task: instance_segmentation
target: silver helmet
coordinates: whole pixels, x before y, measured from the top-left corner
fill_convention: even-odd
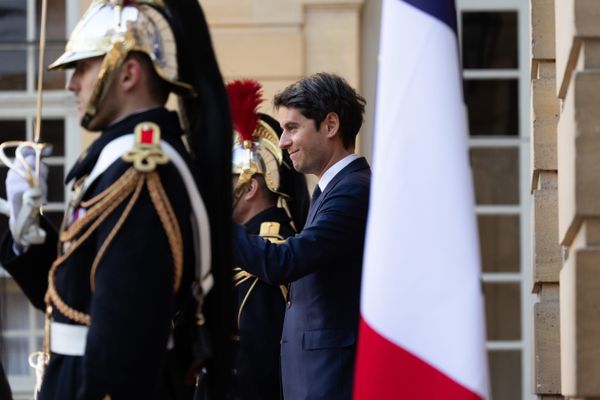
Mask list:
[[[96,114],[98,108],[116,71],[126,58],[129,53],[133,51],[142,53],[148,56],[158,76],[170,84],[172,91],[178,94],[195,96],[195,92],[192,86],[178,80],[178,70],[176,40],[166,15],[166,9],[162,0],[140,0],[136,1],[116,0],[94,0],[82,17],[70,37],[63,54],[49,66],[49,70],[73,68],[77,61],[100,56],[104,56],[103,64],[95,87],[81,124],[85,127]]]

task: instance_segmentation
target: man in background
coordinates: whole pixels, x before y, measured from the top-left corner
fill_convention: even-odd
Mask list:
[[[311,204],[305,226],[298,234],[278,244],[249,234],[239,225],[234,227],[236,265],[244,266],[248,272],[272,284],[290,284],[281,342],[281,364],[283,393],[286,400],[320,399],[335,400],[351,400],[358,325],[362,259],[369,197],[370,169],[366,160],[354,153],[356,136],[363,122],[365,100],[341,77],[326,73],[319,73],[303,79],[289,86],[275,96],[274,102],[283,131],[279,147],[288,151],[295,170],[305,174],[315,174],[319,180]]]
[[[256,113],[255,109],[261,100],[261,88],[258,82],[248,80],[231,82],[227,87],[236,131],[233,152],[234,195],[233,214],[234,221],[243,225],[250,234],[258,235],[274,243],[281,243],[287,238],[294,235],[304,225],[309,204],[309,200],[305,177],[293,169],[287,151],[282,151],[278,146],[281,129],[276,120],[266,114]],[[245,271],[244,266],[235,266],[233,273],[236,318],[235,325],[237,330],[234,336],[234,358],[232,371],[233,397],[240,400],[279,400],[281,394],[280,371],[280,341],[288,289],[285,285],[271,285]]]

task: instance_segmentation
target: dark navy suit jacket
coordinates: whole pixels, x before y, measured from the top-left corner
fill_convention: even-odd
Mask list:
[[[280,245],[272,244],[258,237],[247,234],[242,226],[235,227],[237,265],[245,265],[249,272],[273,284],[290,283],[289,300],[287,304],[281,343],[282,381],[285,400],[351,399],[359,312],[361,273],[364,241],[369,197],[370,169],[364,157],[350,163],[332,179],[318,199],[312,205],[303,231]]]

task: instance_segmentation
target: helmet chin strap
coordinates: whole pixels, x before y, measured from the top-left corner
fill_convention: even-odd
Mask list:
[[[117,72],[123,63],[127,55],[129,50],[127,45],[127,41],[114,41],[113,45],[109,51],[104,57],[103,61],[94,89],[86,107],[86,111],[81,120],[81,126],[88,129],[92,120],[97,114],[100,106]]]
[[[243,194],[246,185],[252,177],[254,175],[243,172],[240,176],[233,190],[232,196],[233,198],[232,211],[236,207],[240,200]]]

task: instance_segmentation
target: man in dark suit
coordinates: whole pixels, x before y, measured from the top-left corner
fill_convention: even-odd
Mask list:
[[[272,284],[290,284],[281,344],[282,383],[285,400],[316,399],[351,399],[359,310],[361,271],[370,186],[370,169],[365,159],[354,154],[356,136],[362,124],[365,100],[341,78],[332,74],[321,73],[303,79],[288,87],[276,96],[274,102],[283,131],[279,144],[282,149],[287,149],[295,169],[302,173],[315,175],[319,178],[304,230],[279,245],[248,234],[240,225],[235,227],[235,261],[251,273]]]
[[[233,81],[227,85],[235,130],[232,164],[234,183],[233,221],[243,225],[249,233],[258,235],[274,243],[280,243],[297,232],[304,225],[309,205],[309,197],[305,176],[295,171],[286,151],[280,149],[278,145],[281,129],[278,122],[270,116],[256,112],[257,105],[261,103],[262,87],[256,80]],[[283,285],[270,285],[236,265],[233,270],[235,321],[236,330],[233,339],[232,389],[231,400],[279,400],[281,391],[280,376],[280,341],[287,297],[287,287]]]

